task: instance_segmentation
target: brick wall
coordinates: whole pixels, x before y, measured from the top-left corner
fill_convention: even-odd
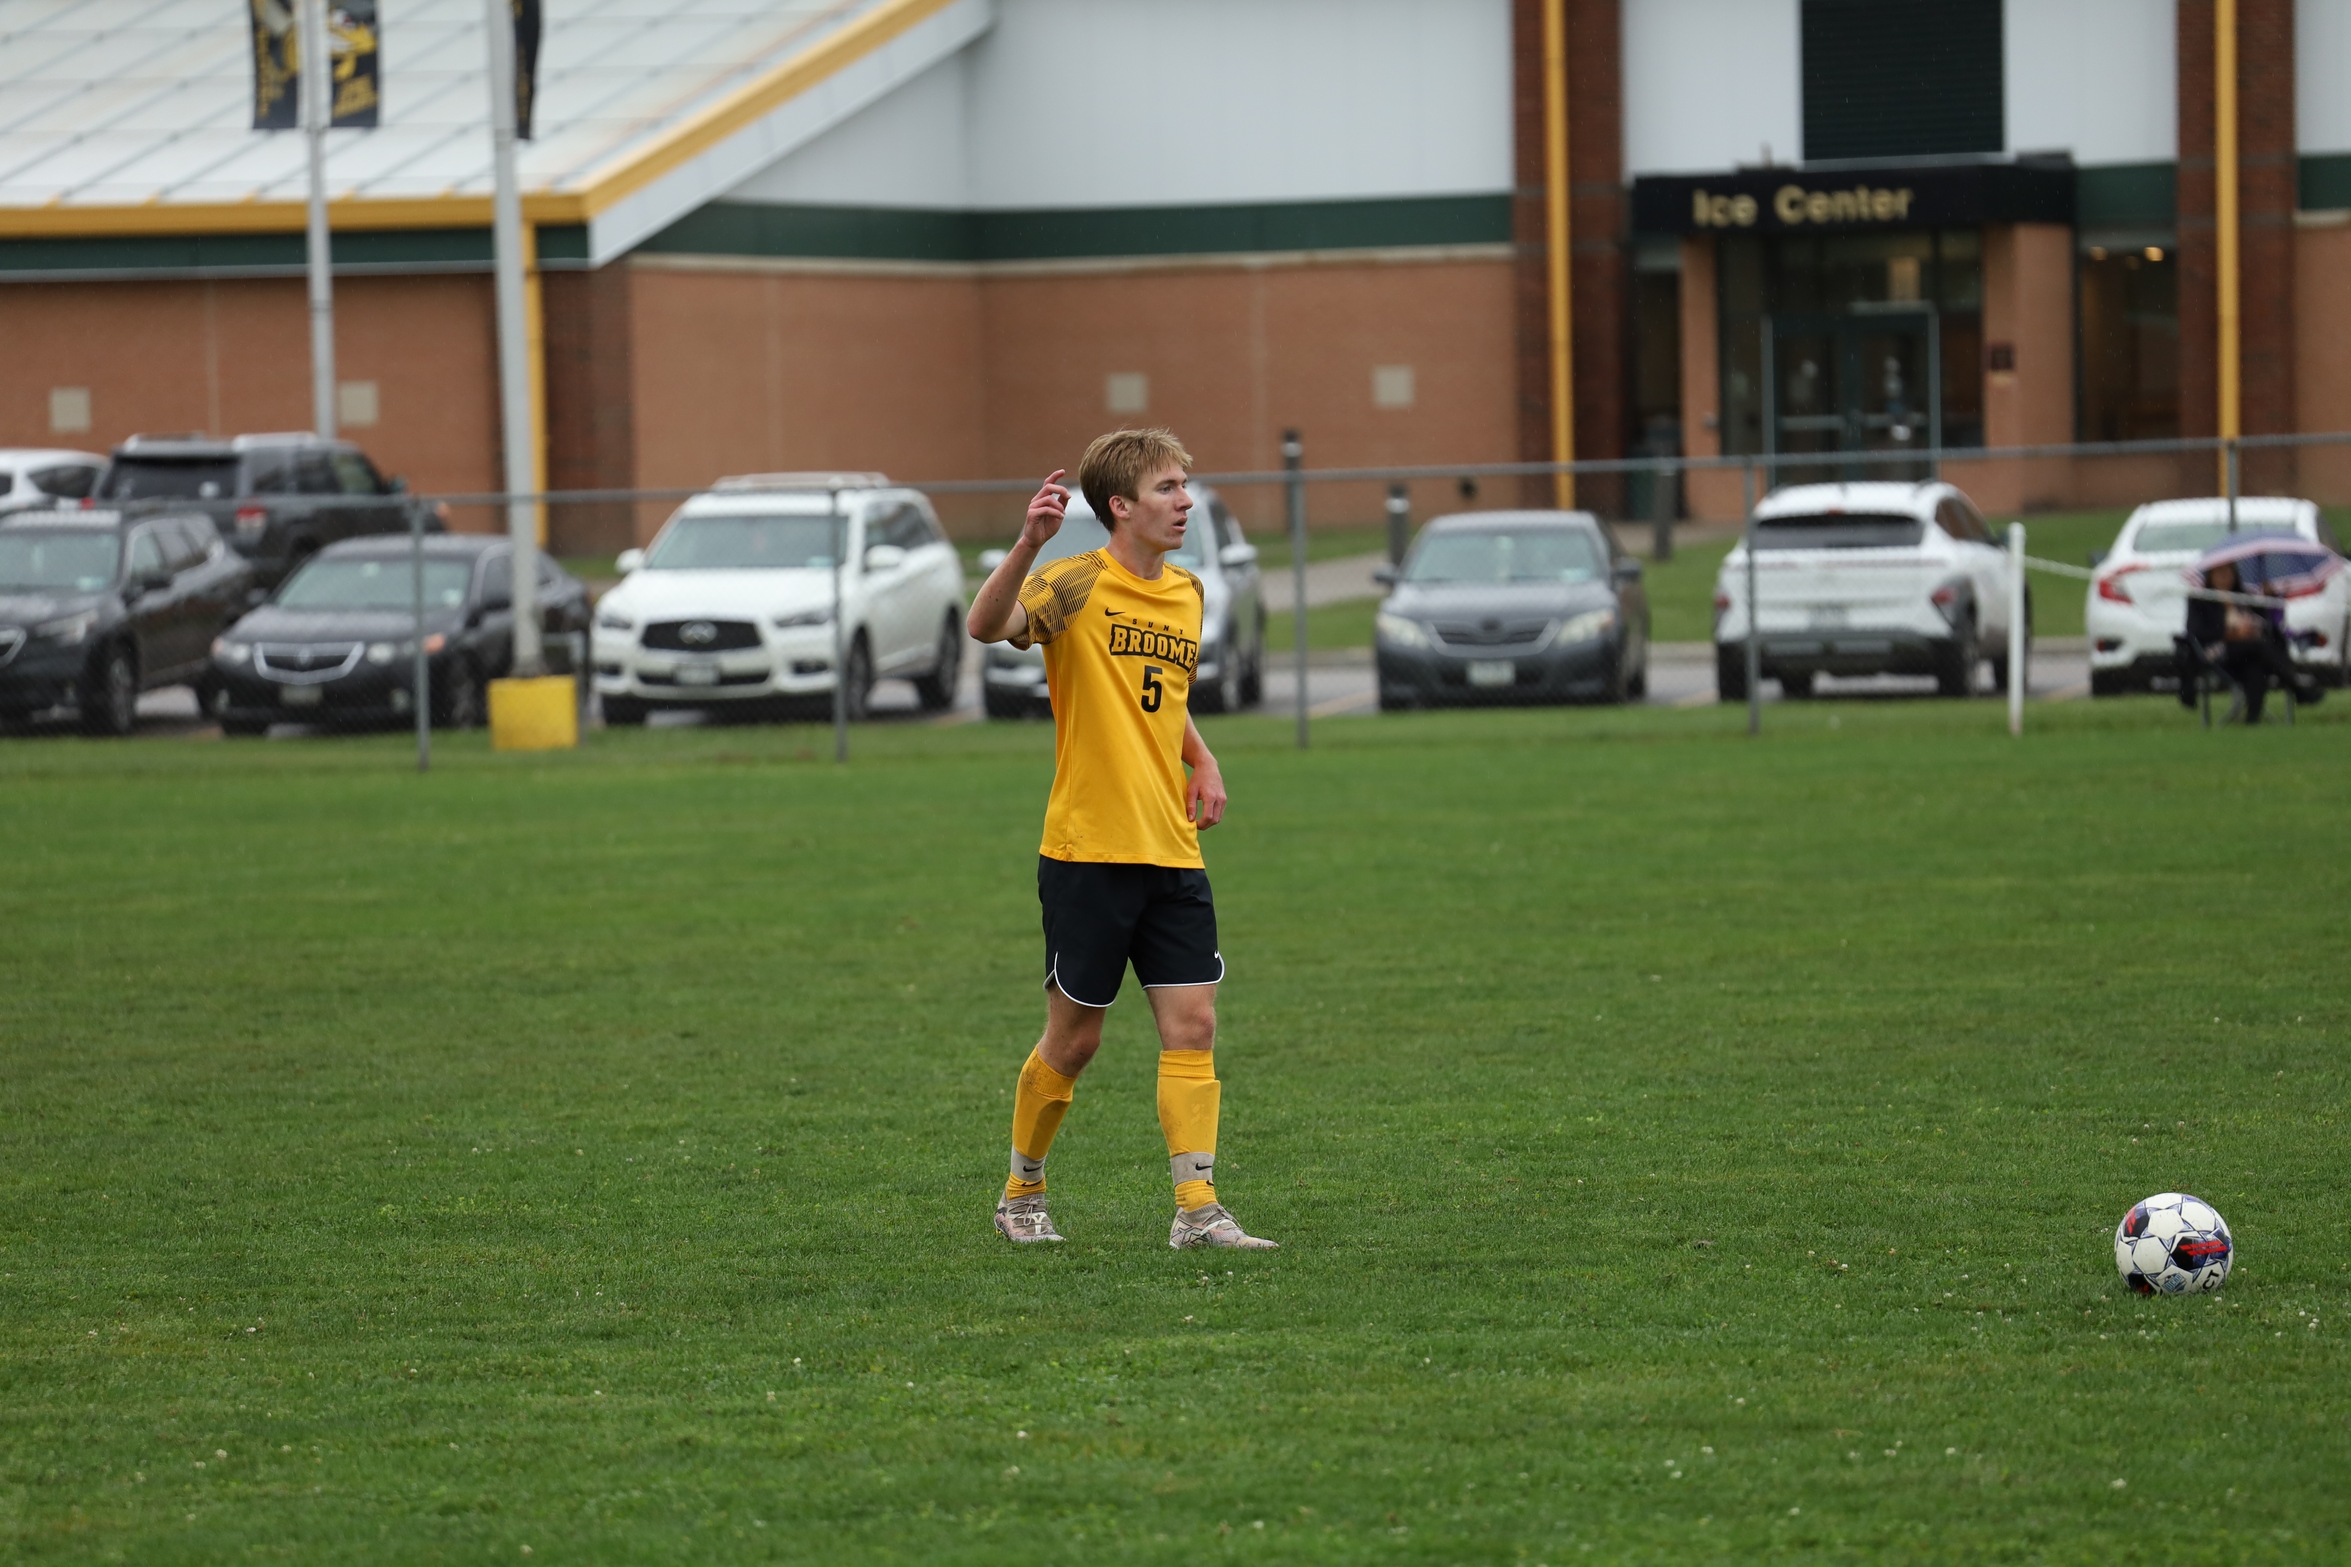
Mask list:
[[[80,447],[103,452],[133,433],[204,431],[218,434],[310,428],[312,417],[307,296],[301,279],[7,283],[0,293],[0,444]],[[497,486],[496,388],[491,293],[487,278],[469,276],[343,277],[336,280],[337,379],[376,383],[380,418],[375,427],[344,430],[388,473],[400,473],[419,491],[479,491]],[[52,432],[48,393],[57,386],[89,389],[93,427],[87,432]]]
[[[1622,174],[1621,0],[1564,0],[1568,109],[1573,430],[1578,458],[1618,457],[1626,451],[1630,433],[1629,212]],[[1542,41],[1542,0],[1513,0],[1514,241],[1520,251],[1514,280],[1518,456],[1530,462],[1553,458]],[[1580,480],[1577,502],[1609,511],[1618,509],[1621,482],[1611,477]],[[1527,504],[1550,505],[1551,481],[1538,479],[1521,486]]]
[[[2248,434],[2287,432],[2295,429],[2295,85],[2294,0],[2237,0],[2241,382],[2242,430]],[[2184,435],[2215,435],[2219,427],[2217,255],[2212,0],[2177,0],[2179,167],[2181,430]],[[2243,473],[2248,490],[2291,491],[2294,461],[2286,454],[2251,454]],[[2217,466],[2200,456],[2184,460],[2181,484],[2190,493],[2207,493],[2217,484]]]

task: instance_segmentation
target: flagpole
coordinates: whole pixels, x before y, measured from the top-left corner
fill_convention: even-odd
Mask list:
[[[523,243],[517,167],[517,64],[512,0],[484,0],[488,36],[493,140],[493,233],[495,302],[508,525],[512,551],[513,676],[528,679],[544,674],[544,656],[536,593],[537,515],[533,495],[537,488],[523,267]]]
[[[313,428],[321,438],[333,439],[337,433],[331,254],[325,178],[326,132],[331,117],[332,45],[327,33],[325,0],[299,0],[298,46],[300,109],[308,160],[307,260],[313,392]]]

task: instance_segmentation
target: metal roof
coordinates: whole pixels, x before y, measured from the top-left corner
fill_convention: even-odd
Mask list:
[[[666,179],[679,188],[631,217],[627,244],[716,195],[988,27],[993,0],[545,0],[534,140],[521,149],[521,180],[534,220],[588,222]],[[251,130],[250,23],[241,0],[0,0],[0,234],[280,228],[306,194],[304,137]],[[484,222],[491,179],[484,0],[385,0],[381,7],[382,124],[377,130],[329,132],[328,183],[338,226],[415,227]],[[230,223],[238,208],[266,209],[268,217]]]

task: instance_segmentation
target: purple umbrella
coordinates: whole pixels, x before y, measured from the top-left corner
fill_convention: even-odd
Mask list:
[[[2291,533],[2249,533],[2236,535],[2205,551],[2184,575],[2191,587],[2205,588],[2209,571],[2222,564],[2235,566],[2240,591],[2284,598],[2315,594],[2346,564],[2343,558],[2322,544]]]

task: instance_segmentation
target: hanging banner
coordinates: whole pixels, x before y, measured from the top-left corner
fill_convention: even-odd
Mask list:
[[[515,33],[516,105],[516,125],[518,138],[525,141],[532,140],[536,90],[536,74],[542,29],[542,0],[512,0]]]
[[[335,128],[376,128],[380,122],[381,94],[377,0],[344,0],[327,8],[332,76],[329,124]],[[253,129],[267,131],[300,129],[300,52],[296,10],[301,0],[248,0],[254,53]]]

